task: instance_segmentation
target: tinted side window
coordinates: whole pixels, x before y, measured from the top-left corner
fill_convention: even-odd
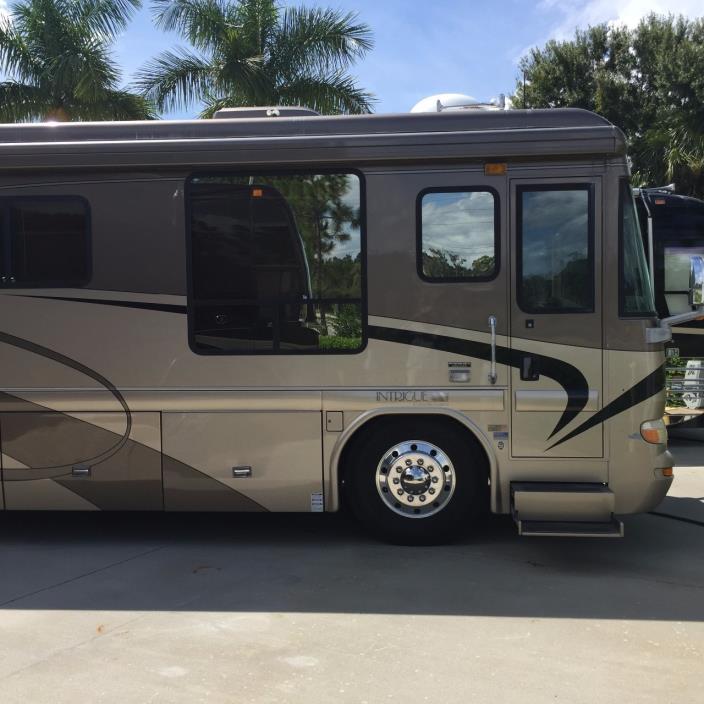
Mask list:
[[[543,188],[519,188],[517,192],[518,202],[518,299],[520,307],[528,313],[592,312],[594,308],[594,278],[592,192],[590,186],[570,186]]]
[[[486,280],[497,274],[498,225],[498,200],[494,193],[484,190],[458,190],[442,191],[433,189],[422,194],[420,204],[420,216],[419,269],[422,277],[432,281],[447,281]]]
[[[76,286],[85,284],[89,277],[89,218],[87,206],[84,201],[76,198],[20,198],[5,203],[4,227],[8,230],[4,232],[5,252],[9,253],[9,262],[5,267],[7,282],[15,286]]]
[[[363,346],[363,283],[360,182],[356,174],[241,175],[201,175],[189,180],[191,288],[189,314],[191,348],[200,353],[250,353],[355,352]]]

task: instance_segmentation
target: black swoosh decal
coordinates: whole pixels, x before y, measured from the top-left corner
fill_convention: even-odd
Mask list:
[[[61,301],[103,305],[118,307],[122,307],[171,313],[184,314],[188,313],[186,305],[170,304],[164,304],[136,301],[130,301],[107,299],[102,299],[71,297],[30,295],[22,295],[22,297]]]
[[[586,406],[589,395],[589,387],[586,379],[580,370],[568,363],[558,359],[536,354],[530,354],[539,364],[540,373],[554,380],[562,386],[568,396],[566,407],[554,428],[548,437],[548,440],[570,423]],[[487,360],[491,359],[491,344],[464,339],[421,332],[375,326],[368,326],[368,337],[380,340],[440,350]],[[511,367],[520,368],[522,359],[527,353],[501,346],[496,347],[497,362]]]
[[[663,389],[665,384],[665,370],[664,365],[655,370],[611,402],[557,442],[550,446],[548,450],[553,448],[588,430],[593,427],[651,397]]]
[[[75,360],[62,354],[38,344],[0,331],[0,342],[49,359],[72,369],[91,378],[110,392],[124,410],[126,418],[126,429],[115,444],[95,457],[85,458],[82,462],[93,464],[97,464],[106,460],[121,450],[129,440],[133,422],[131,412],[126,401],[118,389],[104,376]],[[47,467],[32,467],[31,471],[64,470],[66,466],[49,466]]]

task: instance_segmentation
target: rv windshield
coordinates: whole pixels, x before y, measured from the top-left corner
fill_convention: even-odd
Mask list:
[[[655,309],[651,283],[638,222],[636,208],[631,188],[627,180],[623,179],[620,186],[620,199],[619,216],[621,258],[620,265],[621,272],[620,309],[621,315],[630,316],[641,316],[654,315]]]

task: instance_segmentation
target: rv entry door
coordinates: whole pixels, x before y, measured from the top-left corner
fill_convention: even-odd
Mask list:
[[[600,409],[602,389],[601,250],[601,179],[593,176],[585,178],[511,179],[512,276],[511,319],[512,456],[517,457],[603,457],[603,426],[584,424]]]

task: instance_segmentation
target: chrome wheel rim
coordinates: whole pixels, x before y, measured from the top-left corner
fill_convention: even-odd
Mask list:
[[[410,518],[424,518],[438,513],[448,504],[455,490],[456,484],[456,474],[453,464],[442,449],[426,441],[416,440],[409,440],[394,445],[385,452],[376,469],[375,478],[377,490],[385,506],[397,514]]]

